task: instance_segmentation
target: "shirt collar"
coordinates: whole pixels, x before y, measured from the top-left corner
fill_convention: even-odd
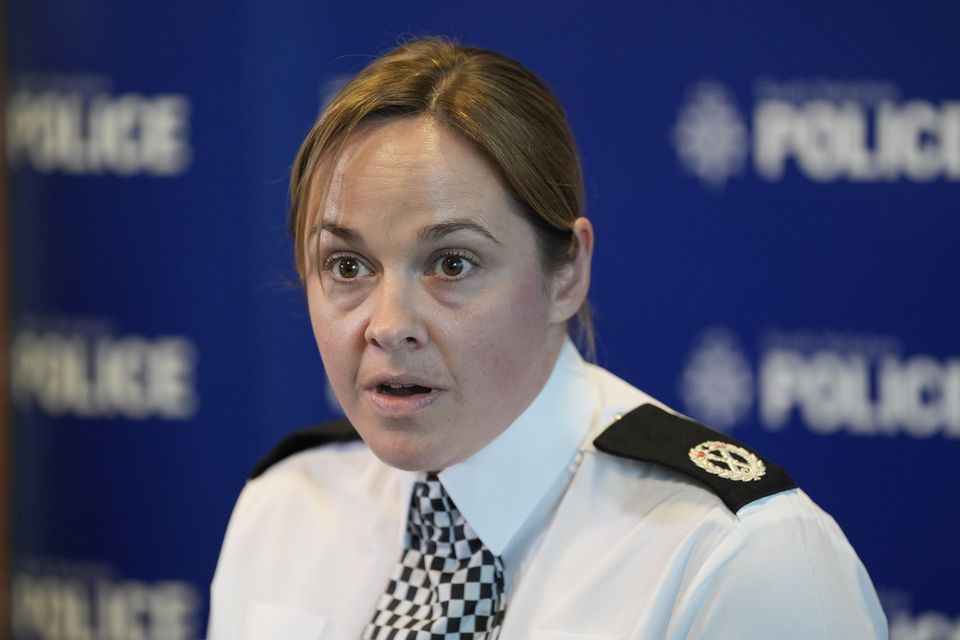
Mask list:
[[[467,459],[440,472],[439,476],[445,488],[471,527],[495,556],[502,554],[530,515],[562,474],[569,471],[571,462],[595,420],[599,401],[599,391],[588,367],[571,341],[566,339],[547,383],[526,410],[497,438]]]

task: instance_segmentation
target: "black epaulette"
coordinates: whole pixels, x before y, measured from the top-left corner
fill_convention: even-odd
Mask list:
[[[610,426],[593,441],[598,450],[615,456],[665,465],[703,482],[735,513],[748,504],[759,499],[797,486],[785,470],[746,448],[739,441],[686,418],[668,412],[652,404],[645,404],[625,415]]]
[[[253,479],[264,473],[270,467],[292,455],[305,450],[330,444],[359,440],[360,436],[349,422],[345,420],[338,420],[325,423],[312,427],[296,431],[286,436],[264,457],[258,462],[250,474],[249,478]]]

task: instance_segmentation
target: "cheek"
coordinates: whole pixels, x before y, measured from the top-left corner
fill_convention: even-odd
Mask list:
[[[319,285],[312,285],[308,290],[308,307],[311,325],[321,357],[330,374],[349,371],[348,365],[355,341],[355,334],[356,330],[349,315],[338,314],[328,300],[324,299],[323,292],[319,290]]]
[[[511,280],[510,285],[500,296],[500,320],[501,330],[510,332],[505,337],[515,336],[519,339],[524,339],[530,335],[540,336],[545,334],[549,324],[549,304],[546,286],[538,264],[534,262],[525,268],[522,275]]]
[[[465,334],[460,336],[462,343],[472,347],[466,359],[475,364],[477,374],[483,376],[491,386],[518,385],[518,376],[527,369],[538,365],[546,351],[549,324],[548,299],[538,267],[523,277],[513,278],[508,281],[508,286],[500,287],[487,298],[482,312],[472,314],[464,324]]]

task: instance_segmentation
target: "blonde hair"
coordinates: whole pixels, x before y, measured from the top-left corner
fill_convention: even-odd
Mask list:
[[[505,186],[516,203],[519,212],[535,230],[541,261],[546,272],[553,272],[575,258],[580,246],[572,230],[575,219],[583,215],[585,198],[581,168],[574,140],[559,101],[539,78],[515,60],[492,51],[460,45],[445,39],[433,37],[410,41],[375,59],[341,89],[319,116],[301,146],[293,166],[290,187],[291,208],[287,225],[294,240],[296,267],[302,282],[306,278],[305,243],[311,218],[307,203],[318,171],[325,171],[321,203],[325,202],[334,169],[350,134],[364,123],[379,119],[427,115],[449,127],[487,156],[500,169]],[[576,337],[591,357],[594,352],[594,333],[589,304],[585,301],[575,318]]]

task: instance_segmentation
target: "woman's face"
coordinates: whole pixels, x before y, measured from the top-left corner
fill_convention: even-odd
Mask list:
[[[435,120],[423,117],[368,124],[350,138],[333,176],[325,207],[307,235],[308,274],[307,291],[312,326],[331,385],[346,414],[376,455],[389,464],[406,470],[438,470],[461,461],[492,441],[528,406],[545,383],[563,341],[566,323],[583,301],[571,299],[569,276],[542,272],[532,227],[520,217],[490,163]],[[321,186],[315,183],[311,211],[319,206]]]

